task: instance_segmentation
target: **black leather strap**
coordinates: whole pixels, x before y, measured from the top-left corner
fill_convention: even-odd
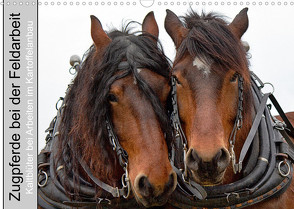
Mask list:
[[[270,98],[271,101],[275,107],[281,117],[285,123],[286,125],[286,130],[288,134],[294,138],[294,129],[292,125],[287,117],[281,107],[276,99],[272,93],[269,98]],[[290,144],[289,144],[294,151],[294,145],[292,141],[291,142]]]
[[[270,94],[265,94],[262,99],[259,106],[257,113],[249,133],[245,141],[240,154],[239,161],[239,166],[242,166],[242,164],[249,149],[252,142],[257,131],[262,117],[266,107],[266,103],[268,98]]]
[[[124,188],[120,189],[117,187],[113,187],[103,182],[99,179],[95,177],[92,173],[90,169],[87,165],[83,160],[79,159],[79,162],[83,168],[86,172],[87,174],[95,184],[104,190],[112,194],[113,197],[118,197],[125,196],[126,194],[126,190]]]
[[[173,165],[172,166],[177,175],[178,185],[182,192],[189,196],[192,196],[197,198],[198,199],[202,200],[206,198],[207,196],[207,194],[204,188],[199,184],[198,184],[195,182],[188,180],[185,183],[182,175],[182,171],[177,168]]]

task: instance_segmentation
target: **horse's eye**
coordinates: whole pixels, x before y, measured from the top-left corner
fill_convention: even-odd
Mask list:
[[[238,73],[235,73],[230,80],[230,82],[236,82],[236,81],[238,77]]]
[[[118,101],[117,97],[113,94],[109,94],[108,96],[108,100],[111,102],[118,102]]]

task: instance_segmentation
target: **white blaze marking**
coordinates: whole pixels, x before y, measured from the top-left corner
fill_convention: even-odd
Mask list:
[[[202,71],[204,75],[204,76],[208,76],[210,73],[211,72],[210,67],[211,64],[210,63],[206,63],[202,61],[197,57],[196,57],[193,62],[193,66],[196,66],[198,70]]]

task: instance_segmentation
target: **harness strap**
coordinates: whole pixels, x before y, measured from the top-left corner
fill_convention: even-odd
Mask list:
[[[239,168],[238,170],[241,171],[242,169],[242,164],[247,153],[253,140],[255,135],[257,131],[262,117],[265,109],[267,100],[270,94],[265,94],[262,99],[262,101],[261,101],[255,118],[249,133],[242,148],[240,155],[239,162],[238,164]]]
[[[196,183],[196,182],[188,180],[189,181],[184,180],[182,171],[177,168],[173,165],[172,164],[173,169],[176,173],[178,177],[178,183],[177,187],[181,189],[181,191],[185,193],[186,195],[195,197],[201,200],[205,199],[207,196],[207,194],[205,190],[201,185]],[[188,190],[190,193],[190,194],[187,192]],[[185,181],[183,183],[182,179],[183,180]]]
[[[294,129],[292,125],[287,117],[279,104],[273,94],[272,93],[269,97],[271,101],[275,107],[281,117],[285,123],[286,125],[286,129],[285,129],[289,135],[293,137],[294,139]],[[287,141],[290,147],[294,150],[294,144],[291,140],[290,142]]]
[[[37,200],[39,205],[44,208],[47,209],[51,209],[66,208],[62,206],[64,205],[63,204],[56,202],[49,198],[45,196],[41,190],[39,188],[38,190],[38,195]]]
[[[87,174],[93,182],[95,182],[96,185],[100,187],[104,190],[112,194],[114,196],[112,197],[117,197],[126,196],[126,192],[124,188],[120,189],[117,187],[113,187],[103,182],[99,179],[95,177],[92,173],[90,169],[84,161],[80,159],[78,159],[80,164],[86,172]]]
[[[280,132],[284,138],[287,143],[287,145],[283,150],[282,149],[283,153],[287,154],[290,159],[291,159],[292,163],[294,163],[294,150],[291,146],[293,145],[293,143],[287,134],[286,131],[282,131],[282,129]]]

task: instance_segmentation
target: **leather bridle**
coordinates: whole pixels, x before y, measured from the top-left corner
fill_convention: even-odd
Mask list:
[[[80,186],[81,191],[87,196],[92,196],[90,203],[88,197],[86,201],[73,201],[66,199],[61,203],[55,201],[45,194],[45,188],[50,180],[53,182],[57,193],[65,194],[66,192],[63,186],[56,178],[55,174],[65,175],[62,172],[64,165],[60,165],[54,166],[53,154],[51,154],[55,143],[58,141],[58,126],[60,122],[63,109],[66,104],[65,99],[61,97],[57,102],[58,104],[61,99],[62,103],[58,110],[57,115],[52,121],[49,128],[46,130],[49,132],[46,138],[46,146],[39,155],[38,169],[39,173],[38,178],[38,187],[39,185],[38,193],[39,203],[46,208],[48,207],[57,208],[61,205],[65,208],[69,207],[73,207],[101,205],[109,205],[110,208],[112,203],[116,204],[118,203],[115,199],[111,200],[107,198],[95,198],[96,193],[95,190],[95,186],[83,179],[82,180],[84,184]],[[114,187],[102,181],[94,176],[86,162],[82,158],[77,159],[79,163],[87,175],[94,183],[98,187],[110,194],[115,198],[119,198],[119,202],[126,205],[127,208],[131,206],[139,207],[135,200],[133,201],[128,200],[131,204],[125,204],[120,197],[126,199],[130,196],[131,188],[128,172],[128,155],[127,153],[120,144],[117,136],[114,131],[111,121],[108,115],[106,117],[106,126],[109,142],[118,157],[119,162],[125,173],[121,176],[122,188]],[[130,67],[127,61],[122,61],[118,66],[119,71]],[[67,93],[73,84],[70,84],[66,92]],[[77,71],[79,68],[79,64],[74,67]],[[69,145],[68,145],[74,153],[73,147]],[[57,167],[57,171],[54,171],[53,167]],[[50,155],[49,160],[47,159],[46,155]],[[50,191],[51,194],[55,192]]]
[[[243,124],[243,118],[242,114],[243,110],[243,99],[244,81],[243,77],[239,74],[236,74],[236,75],[238,79],[238,107],[235,121],[229,139],[230,148],[229,148],[231,156],[233,170],[236,175],[237,172],[241,172],[242,168],[242,161],[239,161],[239,163],[236,163],[236,158],[234,150],[234,146],[235,144],[237,131],[241,129]],[[187,151],[188,142],[184,132],[183,131],[180,120],[177,102],[177,98],[176,83],[178,82],[176,77],[172,75],[171,80],[171,84],[172,88],[171,93],[172,106],[171,117],[172,126],[174,130],[176,138],[180,137],[181,140],[183,145],[184,155],[184,160],[186,155]],[[187,167],[185,162],[184,164],[185,168],[184,169],[184,176],[187,176]]]
[[[233,206],[243,207],[257,203],[271,196],[274,196],[283,193],[291,183],[293,170],[291,164],[294,163],[294,145],[288,135],[294,136],[294,129],[277,102],[271,93],[263,94],[260,90],[264,85],[258,77],[251,71],[252,90],[256,114],[252,126],[242,148],[238,163],[233,159],[232,160],[234,172],[239,172],[242,170],[246,173],[244,178],[239,181],[226,185],[222,185],[210,187],[204,187],[186,178],[187,168],[185,164],[184,159],[187,147],[187,140],[181,126],[178,110],[176,91],[176,85],[177,79],[172,76],[171,83],[172,89],[171,91],[172,109],[170,114],[175,138],[175,147],[172,154],[172,164],[178,176],[178,186],[170,199],[170,203],[177,207],[184,208],[188,207],[207,208],[224,208],[227,206]],[[241,129],[243,120],[242,116],[243,106],[243,78],[237,74],[238,78],[238,108],[234,125],[229,138],[231,158],[234,158],[234,147],[237,131]],[[271,115],[266,104],[268,97],[272,101],[285,123],[280,122]],[[241,166],[246,155],[250,151],[248,162],[245,167]],[[253,155],[253,153],[259,153],[259,155]]]
[[[118,197],[122,197],[126,199],[129,197],[131,188],[130,183],[128,172],[128,155],[127,153],[120,144],[117,136],[114,131],[113,126],[110,119],[108,114],[106,117],[106,130],[107,128],[109,142],[112,147],[112,148],[116,153],[119,160],[119,162],[124,171],[124,173],[121,178],[121,181],[123,186],[120,190],[118,187],[113,187],[103,182],[99,179],[95,177],[88,166],[82,159],[78,159],[81,165],[86,173],[91,179],[94,183],[105,191],[112,194],[112,196],[116,198]],[[129,68],[129,65],[127,61],[123,61],[119,63],[118,68],[119,70],[123,70]]]
[[[177,187],[188,196],[193,196],[199,199],[206,199],[207,194],[203,187],[195,182],[190,180],[188,176],[188,171],[187,166],[185,162],[187,151],[187,139],[181,125],[181,122],[179,116],[177,100],[177,91],[176,87],[177,79],[175,76],[171,76],[171,98],[172,110],[170,110],[170,117],[173,129],[174,129],[174,146],[172,149],[171,160],[171,164],[178,177],[178,183]]]

